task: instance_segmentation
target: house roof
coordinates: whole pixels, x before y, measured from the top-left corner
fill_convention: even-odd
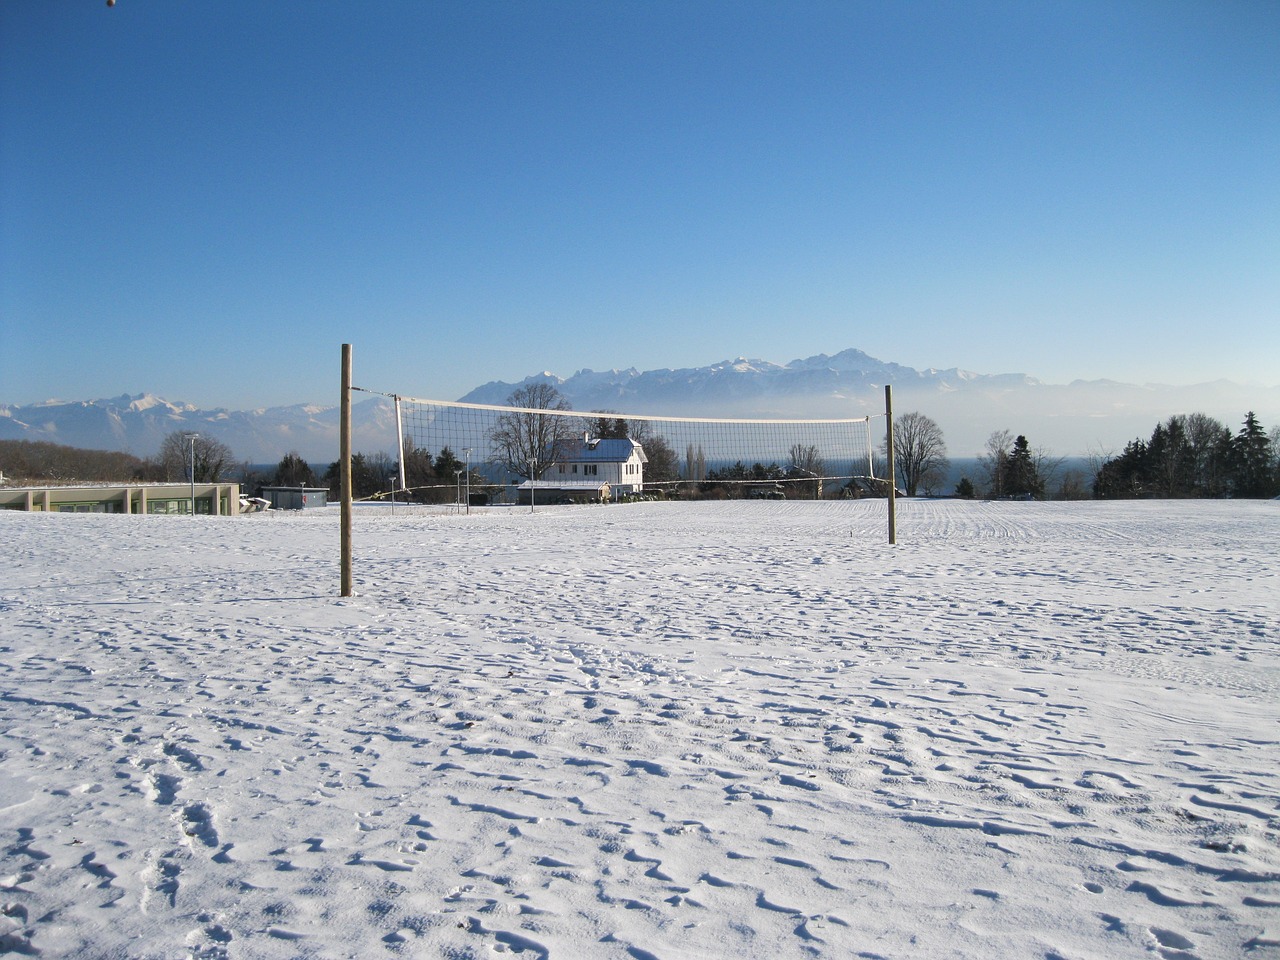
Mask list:
[[[530,489],[554,491],[564,490],[568,491],[597,492],[611,485],[606,481],[592,480],[565,480],[561,481],[543,480],[532,481],[526,480],[519,484],[518,489]]]
[[[562,446],[559,450],[560,456],[556,457],[555,462],[562,463],[601,463],[606,462],[617,463],[626,462],[635,454],[641,463],[647,463],[647,458],[641,445],[630,438],[614,439],[595,439],[588,441],[576,438]]]

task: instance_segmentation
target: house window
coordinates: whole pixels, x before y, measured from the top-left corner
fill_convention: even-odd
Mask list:
[[[189,499],[159,499],[149,498],[147,502],[147,514],[187,514],[191,512]]]
[[[116,502],[106,501],[88,502],[64,503],[55,505],[55,511],[60,512],[91,513],[118,513],[123,511],[123,504]]]

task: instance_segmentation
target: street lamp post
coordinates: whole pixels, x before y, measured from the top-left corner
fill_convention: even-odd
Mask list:
[[[196,433],[186,434],[186,437],[190,445],[190,507],[192,516],[195,517],[195,462],[194,445],[195,441],[200,435]]]
[[[470,499],[470,473],[469,462],[472,449],[468,448],[464,451],[466,466],[466,478],[465,482],[466,502],[466,515],[469,515]]]

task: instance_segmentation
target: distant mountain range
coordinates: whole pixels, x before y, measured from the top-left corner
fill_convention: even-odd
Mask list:
[[[693,369],[581,371],[565,380],[545,371],[517,383],[491,382],[461,398],[469,402],[502,404],[516,388],[539,381],[554,384],[576,409],[694,416],[837,417],[884,413],[884,384],[893,385],[895,413],[918,410],[940,423],[953,458],[980,454],[990,433],[1006,428],[1059,455],[1079,455],[1094,451],[1119,451],[1129,439],[1149,436],[1154,425],[1177,413],[1202,412],[1218,418],[1234,430],[1251,409],[1269,426],[1280,425],[1280,386],[1241,385],[1224,380],[1187,386],[1137,385],[1105,380],[1049,384],[1023,374],[981,374],[954,368],[920,370],[877,359],[853,348],[831,356],[820,355],[784,364],[742,358]]]
[[[88,449],[122,450],[144,458],[158,453],[163,438],[177,429],[212,436],[227,444],[239,462],[274,463],[291,450],[318,464],[338,459],[338,406],[297,405],[241,411],[223,409],[203,410],[189,404],[172,402],[145,393],[88,401],[55,401],[23,406],[0,406],[0,439],[21,439],[51,442]],[[352,430],[355,448],[371,452],[396,450],[394,405],[384,397],[353,403]]]
[[[883,413],[885,383],[893,384],[895,412],[920,410],[941,424],[952,456],[965,457],[978,453],[990,432],[1007,428],[1060,455],[1119,450],[1130,438],[1148,436],[1156,423],[1175,413],[1205,412],[1235,429],[1251,409],[1269,429],[1280,424],[1280,386],[1249,386],[1223,381],[1187,386],[1137,385],[1106,381],[1081,381],[1055,386],[1021,374],[978,374],[953,368],[917,370],[851,349],[782,364],[743,358],[686,369],[580,371],[565,379],[545,371],[517,383],[493,381],[459,398],[468,403],[502,404],[520,386],[543,381],[555,385],[575,409],[690,416],[837,417]],[[271,464],[292,449],[317,464],[337,459],[337,406],[297,405],[244,411],[206,410],[144,394],[101,400],[0,406],[0,439],[44,440],[83,448],[123,450],[143,457],[157,452],[164,436],[177,429],[206,433],[226,442],[239,460]],[[353,404],[353,446],[369,453],[396,450],[393,403],[381,395]]]
[[[545,372],[517,383],[491,382],[474,390],[461,399],[478,403],[503,403],[514,389],[534,382],[551,382],[577,407],[589,410],[606,408],[625,412],[727,416],[854,416],[883,411],[883,385],[890,382],[896,391],[948,393],[977,387],[1006,390],[1040,385],[1038,381],[1020,374],[982,375],[953,368],[920,370],[879,360],[853,348],[832,356],[820,355],[782,365],[764,360],[739,358],[698,368],[662,369],[642,372],[632,369],[601,372],[583,370],[566,379]]]

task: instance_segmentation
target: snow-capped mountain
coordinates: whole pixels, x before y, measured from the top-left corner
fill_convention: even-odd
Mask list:
[[[320,463],[337,458],[338,407],[302,404],[243,411],[221,409],[203,410],[187,403],[175,403],[146,393],[89,401],[52,401],[24,406],[0,405],[0,439],[20,439],[49,442],[89,449],[122,450],[144,458],[157,453],[165,436],[179,429],[215,437],[228,445],[237,459],[255,463],[277,462],[288,451],[298,451],[304,458]],[[353,404],[352,430],[357,449],[396,450],[393,404],[382,397]]]
[[[884,413],[884,384],[893,384],[895,412],[918,410],[940,423],[953,458],[977,455],[992,431],[1008,429],[1060,455],[1119,451],[1129,439],[1149,436],[1154,425],[1177,413],[1204,412],[1235,429],[1252,409],[1269,429],[1280,425],[1280,387],[1217,382],[1188,386],[1138,385],[1106,381],[1077,381],[1064,385],[1047,384],[1023,374],[981,374],[955,368],[918,370],[849,349],[830,356],[822,354],[784,364],[740,357],[698,368],[581,370],[566,379],[546,370],[514,383],[495,381],[471,390],[462,401],[501,405],[521,386],[537,382],[553,383],[574,409],[660,415],[780,417],[856,417]],[[0,406],[0,439],[44,440],[83,448],[122,450],[144,457],[156,453],[164,436],[176,430],[206,433],[226,442],[238,460],[271,464],[291,450],[318,464],[337,459],[338,407],[303,404],[243,411],[202,409],[143,393],[103,400]],[[393,403],[381,396],[360,400],[353,404],[353,446],[361,452],[394,452],[397,448]]]
[[[1267,424],[1280,422],[1280,387],[1236,384],[1226,381],[1184,386],[1122,384],[1112,381],[1075,381],[1067,385],[1049,384],[1021,373],[985,374],[955,368],[922,370],[879,360],[855,348],[830,355],[822,354],[784,364],[740,357],[703,367],[683,369],[580,371],[565,379],[545,371],[517,383],[490,382],[463,397],[468,402],[503,404],[519,386],[546,381],[557,387],[575,409],[662,415],[794,417],[854,417],[884,413],[884,384],[893,385],[895,412],[918,410],[940,423],[953,457],[977,456],[991,432],[1004,429],[1026,434],[1033,443],[1064,455],[1119,451],[1129,439],[1149,436],[1154,425],[1177,413],[1204,412],[1235,428],[1251,409]]]
[[[883,385],[890,382],[897,391],[946,393],[981,386],[995,390],[1038,385],[1038,381],[1022,375],[983,375],[955,369],[922,371],[876,359],[859,350],[849,349],[832,356],[823,354],[785,364],[741,357],[697,368],[661,369],[641,373],[633,369],[600,372],[585,369],[565,379],[544,371],[518,383],[490,382],[463,397],[468,402],[502,404],[517,387],[538,382],[551,382],[577,409],[607,409],[641,413],[725,416],[750,415],[856,416],[883,410]]]

